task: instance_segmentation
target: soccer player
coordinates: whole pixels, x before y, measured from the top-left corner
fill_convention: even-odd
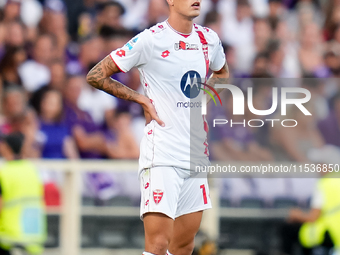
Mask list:
[[[215,84],[225,84],[229,74],[222,46],[217,34],[210,29],[199,26],[193,23],[193,19],[200,14],[201,0],[167,0],[170,10],[170,15],[167,20],[143,31],[121,48],[114,51],[94,67],[87,75],[87,81],[94,87],[117,97],[139,103],[143,107],[147,124],[144,130],[144,136],[140,146],[139,173],[142,194],[141,203],[141,217],[144,223],[145,233],[145,255],[155,254],[160,255],[170,254],[179,255],[190,255],[194,247],[194,237],[199,228],[203,210],[211,208],[207,178],[194,178],[194,165],[205,166],[209,164],[207,144],[206,140],[208,127],[201,113],[200,97],[205,93],[201,90],[208,87],[203,84],[210,68],[213,72],[207,84],[211,86]],[[109,78],[116,72],[127,72],[134,67],[138,68],[145,95],[140,94],[115,80]]]

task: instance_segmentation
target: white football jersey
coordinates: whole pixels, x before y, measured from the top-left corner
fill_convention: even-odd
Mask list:
[[[201,113],[201,98],[204,93],[202,89],[207,75],[207,66],[214,71],[220,70],[225,64],[225,55],[218,35],[210,29],[194,25],[191,34],[185,35],[176,31],[165,21],[143,31],[128,42],[125,46],[112,52],[111,58],[123,73],[136,66],[139,70],[141,82],[144,88],[145,95],[151,99],[161,120],[166,124],[163,128],[154,120],[144,128],[144,135],[140,147],[139,170],[156,166],[170,166],[194,170],[195,166],[209,165],[207,137],[208,126]],[[203,50],[204,46],[209,50]]]

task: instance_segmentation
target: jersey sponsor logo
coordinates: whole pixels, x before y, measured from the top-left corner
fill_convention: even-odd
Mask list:
[[[175,43],[175,45],[174,46],[176,51],[181,50],[199,50],[199,46],[197,44],[193,44],[187,43],[183,41],[179,41],[179,43]]]
[[[153,130],[150,130],[148,133],[148,135],[151,135],[153,132]]]
[[[191,99],[195,98],[199,95],[201,88],[201,77],[199,73],[195,71],[191,70],[184,74],[181,80],[181,82],[180,86],[183,93],[186,97]]]
[[[156,205],[160,203],[162,199],[164,192],[162,190],[158,189],[157,189],[153,191],[153,195],[154,201]]]
[[[162,55],[160,55],[164,58],[168,57],[170,53],[167,49],[166,51],[162,52]]]
[[[138,40],[138,37],[136,37],[132,39],[125,45],[129,50],[132,50],[134,46]]]
[[[180,84],[182,92],[186,97],[191,99],[195,98],[199,95],[200,91],[201,90],[202,90],[210,96],[216,105],[217,105],[217,103],[214,97],[213,92],[217,97],[222,106],[222,102],[220,97],[216,90],[211,86],[203,82],[199,73],[195,71],[191,70],[184,74],[181,80],[181,84]],[[202,102],[178,102],[176,107],[193,108],[198,107],[202,107]],[[201,88],[203,84],[206,88]]]
[[[147,200],[145,204],[145,206],[148,206],[149,202],[149,200]]]
[[[144,188],[147,189],[149,186],[149,182],[146,183]]]
[[[117,51],[116,54],[117,55],[120,57],[122,57],[126,55],[125,53],[127,53],[125,51],[121,49],[122,50]]]

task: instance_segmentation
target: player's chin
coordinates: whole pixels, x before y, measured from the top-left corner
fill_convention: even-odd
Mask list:
[[[193,19],[194,18],[198,17],[200,14],[200,10],[195,10],[191,11],[189,16]]]

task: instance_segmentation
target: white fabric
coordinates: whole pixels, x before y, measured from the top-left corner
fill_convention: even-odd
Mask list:
[[[44,65],[32,60],[28,60],[21,65],[18,70],[21,79],[25,88],[28,92],[33,92],[37,90],[43,86],[48,84],[50,81],[51,77],[50,70]]]
[[[141,28],[145,28],[145,26],[144,26],[147,22],[146,18],[147,18],[148,11],[149,5],[150,0],[118,0],[125,8],[126,11],[122,18],[122,20],[123,26],[129,29]]]
[[[140,215],[142,220],[144,214],[148,212],[155,212],[162,213],[173,219],[183,215],[211,208],[211,203],[207,178],[196,178],[190,177],[190,173],[186,170],[174,167],[153,167],[155,168],[145,169],[140,174],[140,186],[142,195],[141,200]]]
[[[206,138],[207,134],[204,130],[204,124],[199,105],[203,92],[198,88],[203,86],[197,83],[196,77],[200,76],[203,82],[206,76],[206,64],[200,39],[194,28],[191,34],[186,38],[171,28],[167,22],[162,22],[138,35],[122,48],[116,50],[111,53],[112,59],[122,71],[126,72],[136,66],[140,73],[141,82],[144,88],[145,93],[152,101],[161,120],[166,124],[163,128],[154,120],[144,128],[144,136],[141,143],[140,164],[139,170],[156,166],[172,166],[189,169],[197,165],[209,165],[208,157],[205,153],[207,149]],[[208,50],[210,62],[210,69],[217,71],[221,69],[225,63],[225,55],[218,36],[214,31],[198,26],[198,30],[203,33],[208,43]],[[182,90],[181,85],[188,96],[192,91],[199,93],[195,98],[189,99]],[[197,47],[197,50],[188,50],[178,49],[180,42],[190,49]],[[195,108],[185,107],[184,103],[198,103]]]
[[[117,104],[117,99],[114,97],[100,90],[95,90],[86,86],[81,92],[80,96],[78,100],[78,107],[83,110],[88,112],[89,113],[96,124],[99,125],[103,124],[105,121],[105,112],[109,110],[113,110],[116,108]]]
[[[286,182],[291,180],[283,178],[254,178],[254,180],[259,197],[263,198],[264,199],[268,202],[273,202],[275,198],[280,197],[288,197],[290,193],[287,193]]]
[[[292,178],[290,179],[292,187],[291,194],[294,194],[294,197],[300,201],[300,202],[304,202],[308,200],[312,196],[316,186],[318,179],[314,178]]]
[[[317,187],[314,191],[314,192],[312,196],[311,203],[311,208],[316,209],[322,209],[322,208],[324,204],[324,199],[323,194],[319,188]]]
[[[148,252],[143,252],[143,255],[156,255]]]
[[[22,1],[21,7],[21,11],[20,15],[22,20],[26,26],[31,27],[36,27],[40,21],[43,15],[43,8],[41,4],[36,0],[24,0],[26,1]]]

